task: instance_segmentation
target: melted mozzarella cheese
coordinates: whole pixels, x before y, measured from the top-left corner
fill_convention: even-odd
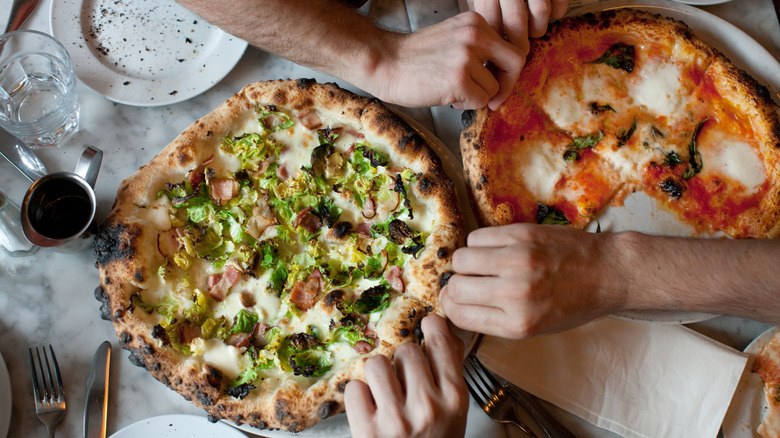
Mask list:
[[[144,209],[139,209],[139,217],[151,223],[154,228],[160,230],[168,230],[171,228],[170,211],[169,213],[170,201],[167,196],[162,196],[150,204],[148,208]]]
[[[239,365],[241,354],[240,350],[233,346],[225,344],[221,339],[210,339],[204,341],[202,357],[203,361],[213,366],[221,371],[228,377],[232,379],[237,377],[241,371]]]
[[[533,194],[539,197],[540,201],[546,202],[552,199],[557,184],[566,172],[566,162],[557,154],[549,153],[550,145],[530,145],[522,150],[522,155],[518,161],[518,170],[523,176],[520,180],[524,181],[528,190]]]
[[[751,145],[731,139],[720,140],[718,147],[700,147],[703,165],[702,174],[711,173],[718,175],[725,175],[733,179],[745,188],[748,193],[754,193],[766,180],[766,173],[761,159],[757,155]]]
[[[553,123],[561,129],[574,132],[579,134],[588,133],[594,129],[594,124],[595,120],[584,106],[581,99],[577,96],[577,91],[568,84],[557,81],[553,81],[549,86],[546,93],[541,102],[542,109],[550,118]]]
[[[651,149],[641,146],[641,141],[633,147],[628,145],[618,146],[616,141],[608,142],[603,140],[598,146],[593,149],[599,155],[614,169],[618,171],[620,175],[623,179],[637,181],[641,179],[642,173],[647,166],[649,162],[654,161],[659,162],[663,161],[663,150],[654,148]],[[634,134],[638,139],[642,139],[645,134],[650,131],[646,127],[638,127]]]
[[[682,109],[680,92],[681,86],[679,69],[675,64],[657,62],[644,64],[638,72],[638,81],[629,84],[629,92],[636,104],[642,105],[657,115],[673,118],[678,118]]]

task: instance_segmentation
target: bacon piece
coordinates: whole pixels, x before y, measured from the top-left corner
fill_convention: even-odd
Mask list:
[[[357,230],[357,232],[359,236],[364,237],[372,237],[371,228],[371,223],[366,222],[362,222],[358,225]]]
[[[303,126],[309,129],[316,129],[322,126],[322,122],[318,115],[311,109],[305,109],[301,111],[294,111],[294,115],[299,118],[300,121]]]
[[[356,353],[360,354],[364,354],[368,353],[373,350],[373,347],[369,342],[361,340],[362,341],[357,341],[353,347]]]
[[[207,280],[207,286],[209,290],[209,295],[217,301],[223,301],[226,297],[229,290],[238,280],[240,276],[240,272],[231,265],[228,265],[223,273],[210,275]]]
[[[158,251],[165,257],[169,257],[176,253],[183,246],[179,239],[181,236],[181,229],[177,228],[173,228],[159,234],[157,243]]]
[[[257,168],[256,169],[248,170],[248,173],[255,177],[259,177],[263,175],[267,170],[271,163],[269,160],[266,160],[260,163],[259,163]]]
[[[240,301],[244,307],[248,307],[246,308],[252,307],[256,304],[256,300],[254,295],[249,291],[242,291],[240,295]]]
[[[376,215],[376,205],[373,199],[369,196],[367,196],[363,204],[363,208],[361,213],[365,219],[373,219]]]
[[[230,336],[226,341],[226,343],[240,349],[248,347],[252,336],[251,333],[235,333],[230,335]]]
[[[211,196],[213,200],[221,205],[224,205],[238,193],[239,187],[238,183],[232,179],[227,179],[215,178],[210,180],[211,192]]]
[[[202,338],[202,334],[200,326],[194,325],[186,324],[179,327],[179,339],[182,344],[190,344],[194,339],[198,338]]]
[[[405,289],[405,285],[402,276],[402,271],[400,267],[396,265],[392,265],[392,266],[385,270],[383,276],[388,282],[392,288],[400,293],[403,293]]]
[[[280,164],[278,168],[276,170],[276,175],[282,180],[286,180],[289,176],[289,174],[284,164]]]
[[[311,233],[315,232],[321,228],[322,224],[321,220],[319,217],[312,213],[313,209],[312,207],[307,207],[300,211],[296,217],[294,224],[295,228],[300,227],[307,231]]]
[[[291,292],[290,301],[294,304],[301,310],[306,311],[315,305],[322,290],[322,277],[318,268],[316,268],[309,276],[306,283],[300,281],[295,284]]]
[[[351,129],[345,129],[344,132],[353,136],[360,139],[364,139],[365,137],[366,136],[362,133]]]

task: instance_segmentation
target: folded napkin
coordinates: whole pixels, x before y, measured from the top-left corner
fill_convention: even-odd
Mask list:
[[[628,437],[712,437],[716,436],[746,363],[748,356],[681,325],[635,322],[605,318],[565,332],[518,341],[485,336],[477,355],[488,368],[525,390],[598,426]]]

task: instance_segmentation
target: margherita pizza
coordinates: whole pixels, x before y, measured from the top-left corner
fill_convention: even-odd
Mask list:
[[[453,186],[441,168],[440,160],[419,134],[377,100],[358,96],[335,86],[304,79],[253,83],[185,130],[155,158],[121,183],[115,203],[96,240],[101,286],[96,293],[104,301],[103,316],[112,321],[123,347],[131,351],[132,361],[212,415],[264,429],[303,430],[343,410],[343,389],[351,379],[361,379],[364,360],[375,354],[391,356],[400,343],[420,341],[419,322],[429,312],[441,313],[437,293],[448,278],[452,253],[462,239],[461,219]]]
[[[699,233],[710,234],[720,231],[734,237],[776,237],[780,231],[778,216],[780,196],[780,126],[777,109],[767,89],[695,35],[684,23],[639,10],[621,9],[566,18],[551,25],[547,35],[532,41],[530,53],[512,95],[497,111],[479,110],[461,136],[461,148],[467,180],[482,223],[488,225],[528,222],[569,224],[583,228],[608,205],[620,205],[628,194],[641,190]]]

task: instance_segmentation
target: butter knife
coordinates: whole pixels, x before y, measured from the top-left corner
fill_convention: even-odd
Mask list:
[[[564,426],[554,417],[548,411],[535,396],[529,393],[508,381],[505,379],[502,385],[509,393],[533,418],[544,432],[544,436],[548,438],[575,438],[575,435]]]
[[[88,377],[87,382],[86,402],[84,414],[84,438],[106,438],[106,432],[110,365],[111,349],[111,342],[105,341],[98,348],[94,356]]]
[[[23,142],[0,127],[0,154],[4,157],[18,170],[32,182],[35,181],[48,173],[46,167],[32,149]]]

